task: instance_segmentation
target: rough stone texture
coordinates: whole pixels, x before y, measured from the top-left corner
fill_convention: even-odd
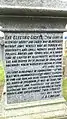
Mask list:
[[[67,2],[65,1],[57,0],[53,1],[55,0],[48,1],[50,0],[36,0],[38,1],[34,0],[35,1],[31,0],[24,0],[26,1],[22,0],[0,0],[0,15],[20,15],[24,16],[22,15],[29,16],[55,16],[53,17],[59,16],[57,17],[62,16],[60,17],[64,16],[65,17],[66,16],[67,18]]]
[[[25,105],[23,103],[11,105],[10,106],[5,104],[5,100],[6,96],[5,98],[6,95],[2,95],[1,106],[1,111],[0,109],[1,113],[0,117],[1,115],[1,117],[5,117],[7,119],[20,119],[20,118],[24,119],[28,118],[26,119],[46,119],[52,117],[50,118],[55,118],[56,117],[58,119],[62,117],[66,117],[67,119],[67,107],[65,101],[65,99],[64,101],[62,97],[62,99],[50,100],[50,104],[49,105],[49,101],[47,101],[43,104],[42,105],[38,105],[36,101],[36,105],[37,105],[39,106],[34,106],[34,102],[30,103],[32,104],[32,106],[28,104],[27,107],[22,107]],[[15,107],[18,106],[17,108]],[[59,104],[58,102],[59,100]]]
[[[37,30],[50,29],[60,29],[60,30],[65,28],[65,26],[67,22],[67,18],[61,18],[61,21],[60,18],[53,18],[53,19],[49,17],[48,18],[38,17],[35,18],[31,17],[19,17],[11,16],[10,17],[10,13],[8,8],[7,11],[6,10],[5,8],[9,7],[9,8],[13,7],[13,8],[16,7],[20,9],[21,8],[22,10],[22,7],[40,7],[44,9],[46,8],[48,9],[50,8],[58,10],[58,8],[61,12],[61,9],[65,11],[67,10],[67,2],[63,2],[60,0],[36,0],[38,1],[34,0],[35,1],[31,0],[24,0],[26,1],[20,0],[0,0],[0,9],[3,8],[0,11],[0,14],[3,15],[5,11],[6,11],[6,18],[5,16],[1,16],[0,17],[0,25],[2,25],[4,29],[3,29],[4,31],[11,30],[23,30],[28,29],[26,30],[32,29],[30,30],[35,30],[39,29]],[[28,108],[27,112],[25,111],[26,107],[23,111],[23,109],[13,110],[9,110],[7,111],[6,109],[6,115],[9,116],[8,114],[13,114],[11,115],[15,117],[10,117],[12,119],[12,118],[15,119],[25,118],[26,119],[27,116],[27,119],[31,119],[31,117],[36,118],[34,117],[43,119],[43,117],[51,116],[49,117],[55,116],[59,116],[59,114],[63,116],[65,116],[66,113],[67,115],[67,111],[66,107],[67,108],[65,104],[63,104],[59,105],[58,109],[56,107],[56,103],[55,105],[51,105],[50,110],[48,111],[51,111],[47,113],[45,112],[44,111],[49,109],[50,108],[44,109],[47,107],[45,106],[46,107],[43,106],[43,111],[42,109],[42,107],[37,107],[36,110],[34,108],[34,112],[37,111],[37,114],[33,115],[34,114],[28,115],[26,115],[22,116],[22,112],[29,113],[30,113],[31,109]],[[14,9],[10,9],[12,10],[12,14],[11,15],[17,15],[15,14],[14,13]],[[21,112],[21,118],[20,116],[16,117],[15,118],[16,115],[14,114],[19,114],[19,116]],[[28,11],[25,10],[25,14],[28,16]],[[38,15],[38,10],[35,9],[34,16],[36,11]],[[19,11],[15,9],[16,13],[18,12],[19,15],[20,12]],[[3,113],[4,114],[5,112],[3,108],[1,108]],[[54,109],[54,106],[56,110],[54,113],[52,109]],[[38,114],[39,109],[40,111],[42,110],[43,112],[41,113],[39,112]],[[1,104],[4,106],[4,105],[2,102]],[[22,14],[24,13],[21,10]],[[60,109],[61,107],[61,110],[58,110]],[[42,15],[42,10],[41,13]],[[4,7],[4,10],[3,9]],[[32,13],[31,14],[32,16]],[[47,16],[47,13],[46,14]]]
[[[0,6],[1,5],[7,6],[5,5],[18,6],[23,6],[27,7],[25,6],[36,7],[42,7],[49,8],[53,8],[56,9],[54,8],[59,9],[61,8],[62,9],[67,9],[67,2],[66,1],[56,0],[36,0],[38,1],[34,0],[35,1],[31,0],[0,0],[0,4],[1,2]]]
[[[46,33],[40,32],[31,32],[26,33],[24,32],[18,33],[14,32],[16,33],[6,33],[5,40],[5,52],[6,70],[5,68],[6,75],[7,93],[7,103],[15,103],[20,102],[40,100],[53,99],[60,97],[61,97],[62,87],[61,83],[62,81],[62,44],[63,40],[62,37],[62,33],[55,32],[55,33],[50,32]],[[10,50],[10,49],[12,45],[12,50]],[[54,47],[50,46],[52,45],[54,45]],[[59,47],[59,51],[58,49],[57,47]],[[18,38],[21,37],[21,39]],[[48,41],[48,46],[47,44]],[[15,49],[15,54],[14,52]],[[54,52],[54,57],[53,55]],[[48,64],[47,62],[48,60]],[[11,38],[8,38],[9,37]],[[10,42],[12,43],[9,43]],[[51,42],[51,45],[50,44]]]
[[[61,18],[61,21],[60,18],[53,18],[49,17],[51,18],[47,17],[49,18],[35,17],[3,17],[5,18],[1,17],[0,18],[0,25],[4,28],[2,29],[7,31],[8,30],[21,30],[19,31],[27,29],[27,30],[31,29],[29,30],[35,30],[39,29],[37,30],[50,29],[54,29],[52,30],[57,29],[57,30],[60,29],[60,30],[64,29],[67,22],[67,18],[63,19],[65,18]]]

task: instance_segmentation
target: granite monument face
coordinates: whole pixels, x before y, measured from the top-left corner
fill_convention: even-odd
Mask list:
[[[48,32],[40,31],[26,31],[22,32],[13,32],[12,33],[8,32],[6,33],[5,38],[5,52],[6,70],[6,75],[7,93],[7,102],[8,104],[29,101],[33,101],[50,99],[54,99],[60,97],[62,97],[62,33],[56,31],[56,32],[46,31]]]

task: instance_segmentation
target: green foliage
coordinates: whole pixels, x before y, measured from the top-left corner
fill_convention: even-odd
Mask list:
[[[66,100],[67,100],[67,79],[66,77],[63,81],[63,95]]]
[[[1,60],[0,62],[0,84],[1,86],[4,82],[4,70]]]

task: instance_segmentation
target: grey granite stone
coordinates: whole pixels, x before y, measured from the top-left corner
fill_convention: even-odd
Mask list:
[[[24,7],[22,6],[27,7],[40,7],[49,8],[60,9],[64,9],[62,10],[67,9],[67,1],[57,0],[33,0],[35,1],[31,0],[0,0],[0,4],[1,6],[0,7],[8,5],[9,6],[19,6]]]
[[[47,0],[36,0],[38,1],[34,0],[35,1],[31,0],[24,0],[26,1],[22,0],[0,0],[0,15],[20,15],[25,16],[23,15],[29,16],[33,16],[31,15],[36,16],[56,16],[54,17],[59,16],[67,17],[67,3],[65,0],[64,2],[60,0],[54,0],[56,1],[52,0],[51,1]]]
[[[10,30],[23,30],[27,29],[28,31],[29,29],[33,30],[31,29],[35,30],[39,29],[37,30],[50,29],[60,29],[60,30],[65,28],[65,26],[67,22],[67,18],[63,19],[65,18],[61,18],[61,20],[58,18],[52,18],[54,19],[50,18],[47,18],[43,19],[45,18],[36,17],[32,18],[34,17],[26,17],[22,18],[24,17],[20,17],[16,16],[18,17],[11,17],[13,18],[9,17],[3,17],[5,18],[1,17],[0,20],[0,25],[3,26],[4,30],[6,29],[7,31]]]

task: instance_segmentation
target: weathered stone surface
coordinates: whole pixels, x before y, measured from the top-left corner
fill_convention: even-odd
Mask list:
[[[13,118],[18,119],[22,118],[24,119],[28,118],[26,119],[32,119],[30,118],[35,119],[41,119],[52,118],[56,118],[58,119],[63,117],[67,117],[67,107],[64,100],[63,99],[47,100],[45,103],[44,101],[42,102],[40,101],[38,105],[38,102],[35,102],[35,106],[34,107],[34,102],[30,102],[30,105],[29,103],[23,104],[25,103],[20,103],[16,104],[8,105],[5,104],[5,96],[7,95],[4,95],[2,99],[2,106],[1,110],[2,108],[1,116],[6,118],[9,119],[15,119]],[[50,105],[49,103],[50,101]]]
[[[38,1],[34,0],[35,1],[31,0],[0,0],[1,5],[6,6],[4,5],[18,6],[23,6],[27,7],[25,6],[36,7],[42,7],[49,8],[53,8],[56,9],[54,8],[59,9],[61,8],[62,9],[67,9],[67,2],[66,1],[56,0],[36,0]]]
[[[36,30],[34,31],[39,30],[47,29],[45,30],[50,29],[56,30],[55,29],[58,31],[60,30],[58,29],[63,30],[64,29],[67,22],[67,18],[63,19],[62,17],[60,21],[60,18],[52,18],[48,19],[50,18],[35,17],[17,17],[19,16],[15,17],[7,17],[9,16],[3,18],[2,16],[0,19],[0,25],[3,26],[3,30],[5,31],[6,30],[7,31],[12,30],[16,30],[14,31],[18,30],[22,31],[20,30]]]

